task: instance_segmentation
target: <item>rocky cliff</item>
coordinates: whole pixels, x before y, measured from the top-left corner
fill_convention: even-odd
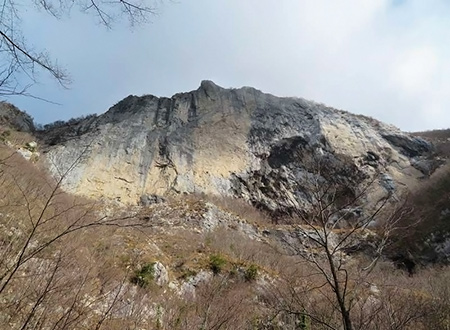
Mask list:
[[[104,197],[131,204],[138,203],[144,196],[177,193],[201,193],[242,197],[256,205],[274,212],[286,212],[307,205],[307,183],[315,176],[320,176],[323,180],[340,179],[353,189],[375,176],[377,188],[372,194],[392,193],[402,187],[414,185],[418,179],[429,174],[433,169],[433,163],[427,159],[433,147],[423,139],[406,134],[394,127],[370,118],[352,114],[299,98],[281,98],[247,87],[236,89],[224,89],[209,81],[203,81],[197,90],[174,95],[170,98],[150,96],[128,96],[103,114],[75,122],[62,129],[49,129],[42,135],[46,146],[46,159],[51,172],[56,176],[68,171],[65,183],[66,190],[93,197]],[[318,160],[329,168],[333,168],[333,179],[324,172],[318,174],[312,160]]]
[[[18,131],[27,132],[32,132],[35,130],[32,117],[20,110],[12,104],[2,101],[0,103],[0,126],[3,126],[5,128],[11,128]]]

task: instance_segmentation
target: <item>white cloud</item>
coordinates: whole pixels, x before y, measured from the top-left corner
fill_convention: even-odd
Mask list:
[[[354,112],[366,114],[409,130],[450,127],[450,98],[448,92],[450,85],[450,46],[445,41],[450,39],[450,4],[445,0],[342,0],[338,1],[322,0],[214,0],[183,0],[176,3],[168,2],[160,16],[150,25],[134,32],[118,30],[110,33],[92,23],[92,19],[73,14],[71,21],[55,23],[39,14],[30,14],[24,21],[31,40],[37,45],[42,44],[73,72],[75,83],[71,91],[62,92],[51,85],[39,86],[34,90],[42,96],[63,103],[64,107],[54,107],[30,100],[18,99],[18,104],[31,112],[40,121],[54,120],[94,111],[102,112],[115,102],[131,93],[138,94],[149,93],[169,96],[173,93],[197,88],[201,79],[212,79],[226,87],[248,85],[279,95],[301,96]]]
[[[376,17],[386,6],[387,0],[364,0],[366,1],[354,0],[331,1],[325,0],[308,0],[306,1],[298,1],[298,28],[307,39],[311,42],[317,42],[329,49],[345,45],[353,37],[359,34],[370,26]]]
[[[407,50],[398,56],[393,62],[392,74],[391,79],[395,89],[396,86],[409,97],[413,97],[416,93],[420,94],[433,91],[436,84],[438,86],[439,74],[439,64],[440,60],[436,50],[431,47],[425,46]]]

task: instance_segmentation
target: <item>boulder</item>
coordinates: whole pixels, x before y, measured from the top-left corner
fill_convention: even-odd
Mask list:
[[[153,266],[154,268],[154,278],[155,282],[158,286],[162,286],[166,285],[169,281],[168,271],[167,270],[163,264],[159,262],[155,262]]]

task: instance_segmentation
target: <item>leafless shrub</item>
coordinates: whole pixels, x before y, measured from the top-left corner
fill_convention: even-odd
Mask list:
[[[256,208],[247,202],[241,199],[224,196],[206,195],[204,197],[206,201],[208,201],[219,207],[225,211],[229,212],[238,217],[244,219],[250,223],[255,224],[267,225],[271,223],[271,218],[263,211]]]
[[[110,228],[145,228],[148,224],[143,223],[137,218],[119,213],[114,216],[103,216],[95,202],[66,194],[59,188],[67,173],[66,171],[57,182],[43,174],[39,174],[33,166],[10,151],[2,149],[3,154],[11,153],[0,161],[0,251],[0,318],[13,329],[75,329],[96,321],[92,328],[99,329],[114,315],[116,306],[125,292],[128,276],[117,273],[117,268],[108,258],[95,256],[95,251],[87,245],[87,238],[92,237],[92,228],[97,228],[96,234],[107,233]]]
[[[444,240],[446,235],[450,230],[448,219],[450,215],[448,207],[448,200],[450,197],[450,166],[446,165],[435,172],[430,179],[423,183],[414,191],[412,191],[406,202],[407,206],[416,210],[401,219],[399,229],[394,231],[392,236],[393,244],[389,252],[391,255],[400,254],[412,258],[412,256],[421,257],[431,261],[436,261],[439,257],[433,249],[433,244]]]
[[[357,304],[362,285],[370,275],[384,251],[394,230],[398,227],[399,223],[411,210],[403,204],[398,207],[392,206],[392,195],[388,193],[377,203],[370,207],[365,207],[363,211],[355,213],[362,203],[367,203],[366,197],[377,180],[376,175],[365,183],[359,190],[354,187],[345,187],[346,183],[335,179],[340,177],[338,172],[333,175],[333,168],[329,166],[319,157],[312,157],[310,167],[314,171],[310,177],[308,192],[310,196],[310,207],[306,212],[300,211],[296,213],[298,220],[293,217],[292,228],[289,234],[284,237],[284,242],[287,247],[304,262],[310,266],[317,279],[309,296],[314,303],[301,305],[301,310],[288,309],[290,313],[301,313],[298,315],[306,315],[318,324],[331,328],[339,328],[339,322],[345,330],[354,330],[355,324],[352,312]],[[360,250],[362,245],[366,245],[366,254],[370,253],[371,257],[367,263],[362,263],[363,259],[353,258],[349,256]],[[322,304],[314,300],[321,295],[321,302],[327,301],[329,312],[325,314],[315,310]],[[343,196],[341,191],[347,191],[352,192]],[[323,180],[325,174],[328,180]],[[298,295],[294,289],[292,293]]]
[[[218,276],[208,282],[198,287],[194,296],[189,299],[176,301],[175,306],[170,307],[170,312],[164,320],[165,329],[206,329],[210,330],[227,329],[247,329],[251,328],[253,319],[257,319],[257,314],[254,309],[255,305],[252,300],[252,291],[248,284],[239,282],[235,282],[224,276]]]

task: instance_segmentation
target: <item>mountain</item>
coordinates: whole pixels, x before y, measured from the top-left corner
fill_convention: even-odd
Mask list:
[[[129,96],[101,115],[92,115],[35,127],[29,115],[6,103],[0,104],[0,323],[4,329],[165,329],[245,329],[260,330],[295,329],[365,329],[448,329],[450,300],[448,264],[450,260],[450,183],[448,131],[426,132],[408,134],[376,120],[298,98],[280,98],[251,88],[225,89],[205,80],[197,90],[166,98]]]
[[[288,214],[308,206],[308,184],[316,166],[317,154],[327,165],[332,177],[328,177],[325,170],[322,174],[326,180],[337,180],[348,188],[347,194],[354,194],[356,188],[376,178],[376,186],[369,199],[374,201],[387,192],[415,186],[420,179],[431,174],[436,166],[435,161],[430,157],[434,147],[424,139],[404,133],[398,129],[368,117],[353,114],[300,98],[278,97],[247,87],[236,89],[226,89],[204,80],[197,90],[174,95],[170,98],[151,96],[128,96],[99,117],[92,117],[47,129],[41,134],[49,167],[55,176],[78,164],[67,174],[64,186],[67,191],[95,198],[103,197],[127,204],[136,204],[150,196],[163,196],[182,193],[200,193],[243,198],[258,207],[276,214]]]

